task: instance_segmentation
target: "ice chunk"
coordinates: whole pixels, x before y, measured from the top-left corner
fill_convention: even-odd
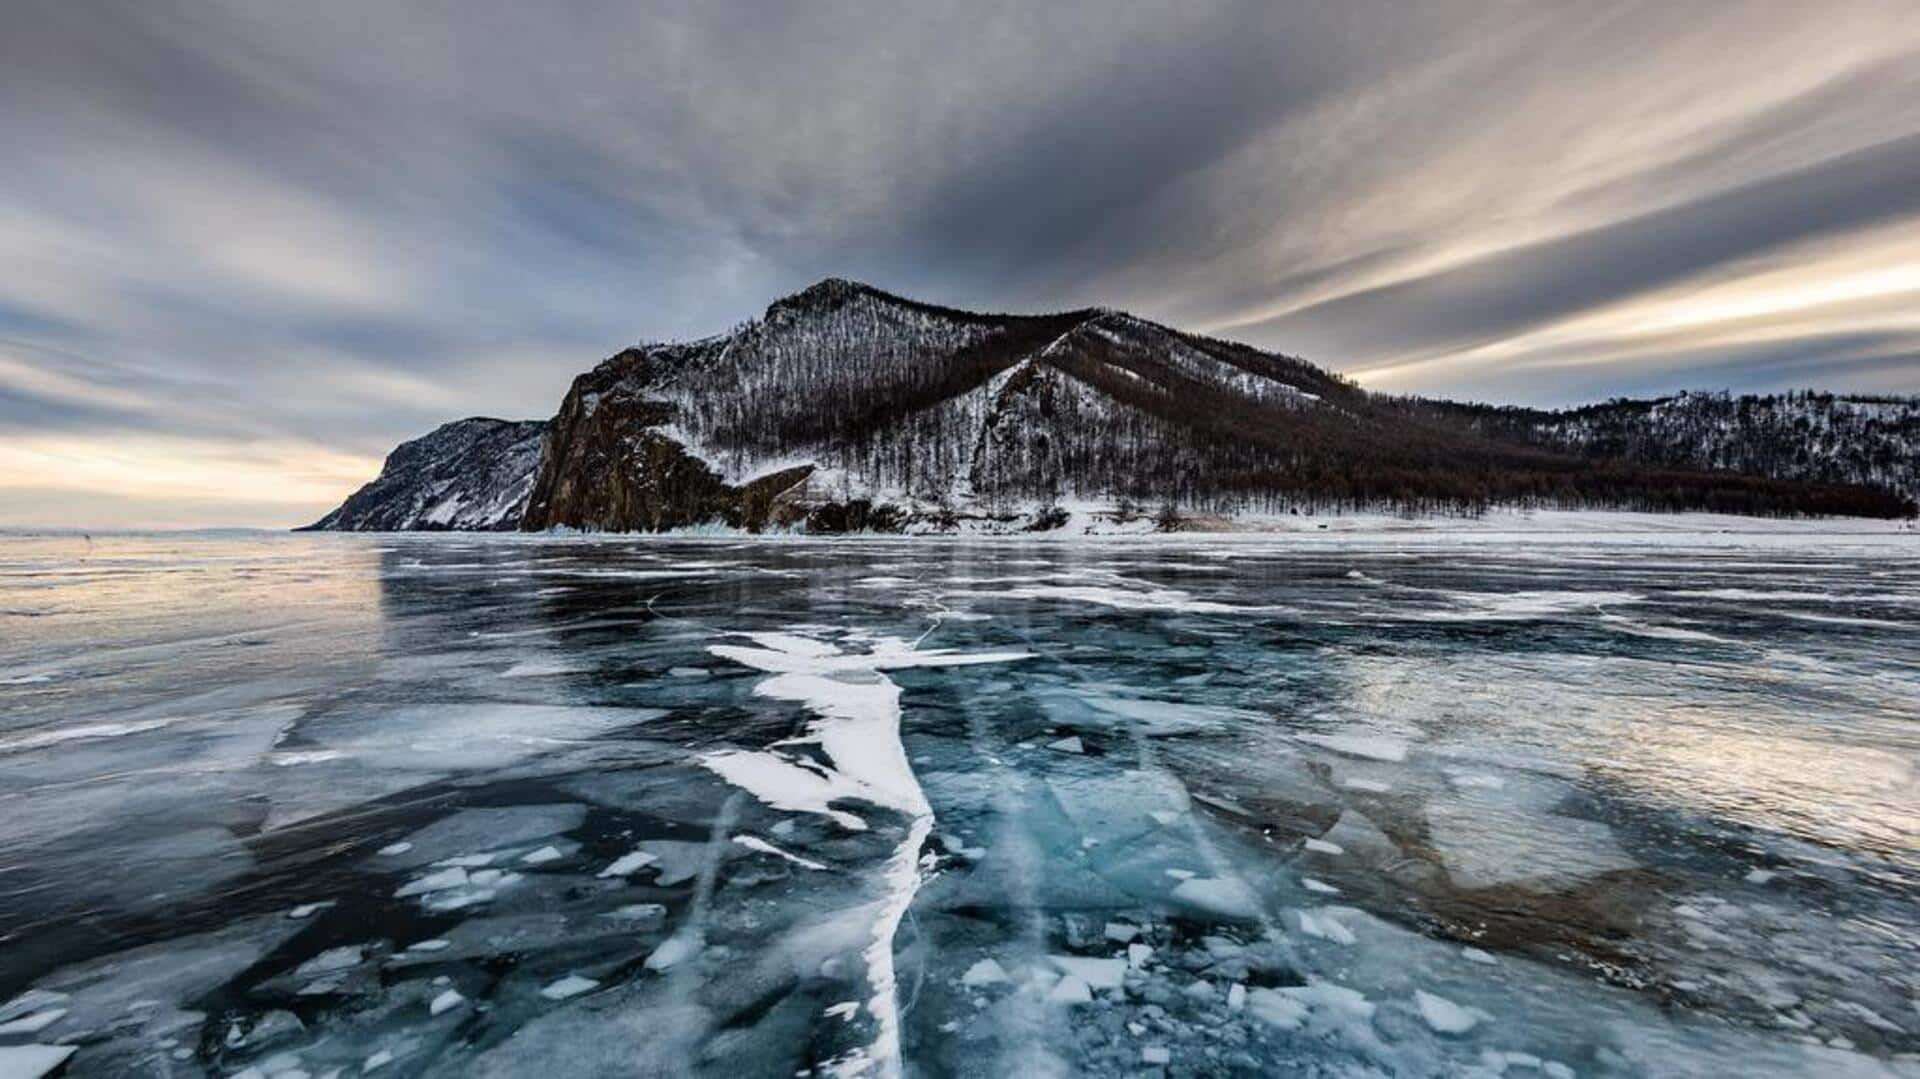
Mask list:
[[[990,957],[981,959],[970,966],[961,977],[961,985],[969,987],[975,987],[1003,983],[1009,980],[1007,973],[1000,963]]]
[[[608,912],[603,916],[628,921],[663,921],[667,910],[664,905],[656,903],[627,904]]]
[[[1075,735],[1066,737],[1047,743],[1046,748],[1054,751],[1072,754],[1084,754],[1084,744],[1079,736]]]
[[[288,913],[288,917],[294,919],[306,919],[321,910],[334,905],[333,901],[324,901],[299,905],[291,909]]]
[[[1505,781],[1498,777],[1474,774],[1457,774],[1449,777],[1450,781],[1454,786],[1465,789],[1498,790],[1504,787]]]
[[[0,1077],[7,1079],[38,1079],[51,1074],[64,1063],[76,1050],[75,1046],[27,1044],[0,1046]]]
[[[834,645],[796,634],[780,632],[757,632],[742,634],[765,648],[778,652],[801,656],[828,657],[838,655],[838,650]]]
[[[1141,1057],[1143,1063],[1151,1065],[1165,1065],[1171,1063],[1171,1054],[1170,1049],[1164,1046],[1148,1046],[1142,1048]]]
[[[1496,958],[1488,952],[1479,948],[1470,946],[1462,949],[1462,957],[1472,962],[1484,965],[1493,965],[1497,963]]]
[[[126,722],[76,725],[0,740],[0,753],[11,753],[44,748],[71,741],[110,738],[162,729],[178,721],[173,719],[161,719]]]
[[[0,1035],[17,1035],[38,1033],[67,1015],[67,1008],[55,1007],[0,1024]]]
[[[1432,805],[1427,812],[1433,848],[1437,851],[1453,884],[1472,891],[1509,884],[1539,890],[1560,890],[1604,873],[1634,868],[1637,864],[1615,840],[1611,829],[1603,823],[1556,814],[1529,812],[1515,806],[1447,801]]]
[[[1302,884],[1309,891],[1321,894],[1339,894],[1339,888],[1313,878],[1302,878]]]
[[[604,878],[629,876],[659,860],[657,856],[644,850],[635,850],[617,859],[601,870],[597,876]]]
[[[1243,882],[1227,878],[1206,878],[1196,877],[1181,882],[1171,893],[1174,899],[1212,914],[1231,919],[1253,920],[1259,917],[1259,900]]]
[[[1283,987],[1280,992],[1317,1010],[1323,1010],[1344,1017],[1359,1020],[1370,1020],[1377,1008],[1362,993],[1336,983],[1315,979],[1305,986]]]
[[[443,939],[436,938],[417,942],[409,946],[407,950],[409,951],[430,953],[445,950],[450,946],[450,941]]]
[[[1127,966],[1126,960],[1116,958],[1102,958],[1056,955],[1049,955],[1049,961],[1064,974],[1077,978],[1093,990],[1110,990],[1120,988]]]
[[[363,1073],[376,1071],[391,1063],[394,1058],[394,1053],[390,1050],[383,1049],[375,1052],[367,1057],[362,1066]]]
[[[1159,830],[1161,826],[1152,816],[1151,808],[1165,806],[1169,800],[1180,796],[1176,782],[1138,773],[1081,774],[1079,770],[1060,769],[1046,776],[1046,786],[1082,840],[1091,838],[1103,843],[1118,843]]]
[[[1309,1014],[1308,1004],[1270,988],[1255,988],[1248,992],[1246,998],[1246,1008],[1249,1013],[1268,1023],[1285,1030],[1297,1030]]]
[[[517,882],[522,878],[516,873],[503,873],[497,869],[474,874],[474,878],[478,882],[469,886],[435,891],[421,899],[426,909],[436,912],[446,912],[463,909],[481,903],[491,901],[500,889]]]
[[[11,1021],[30,1013],[63,1004],[71,998],[66,993],[41,989],[31,989],[12,999],[0,1008],[0,1022]]]
[[[403,841],[390,844],[379,849],[377,853],[383,856],[397,856],[412,851],[413,843]]]
[[[1087,983],[1075,976],[1069,975],[1060,978],[1048,994],[1048,1001],[1069,1006],[1089,1004],[1093,1001],[1091,990]]]
[[[565,858],[563,852],[553,845],[547,845],[530,852],[522,856],[521,861],[528,865],[539,865]]]
[[[1105,939],[1123,944],[1133,941],[1140,933],[1140,927],[1128,923],[1120,922],[1107,922],[1103,931]]]
[[[429,1005],[429,1014],[437,1016],[464,1003],[465,999],[457,990],[448,989],[434,997]]]
[[[1080,699],[1087,705],[1100,712],[1127,720],[1140,733],[1154,738],[1216,730],[1233,722],[1257,718],[1254,714],[1233,709],[1150,700],[1102,696],[1089,696]]]
[[[649,970],[665,970],[677,966],[698,953],[704,945],[699,934],[682,930],[667,939],[646,958],[644,965]]]
[[[398,899],[461,887],[468,884],[469,876],[465,868],[451,867],[415,879],[402,886],[395,894]]]
[[[1242,983],[1235,983],[1228,989],[1227,1004],[1230,1010],[1238,1011],[1244,1008],[1247,996],[1247,987]]]
[[[381,852],[400,859],[397,864],[408,866],[429,864],[458,865],[469,868],[491,864],[510,851],[529,848],[579,828],[586,816],[586,806],[576,802],[462,809],[441,818],[411,834],[403,844],[395,844]]]
[[[1404,762],[1409,744],[1403,739],[1367,732],[1361,730],[1348,733],[1332,734],[1301,733],[1294,736],[1297,740],[1322,747],[1344,755],[1384,762]]]
[[[587,992],[598,987],[600,983],[596,980],[575,974],[570,974],[545,986],[539,991],[541,996],[554,1001],[565,1000]]]
[[[752,850],[773,855],[806,868],[825,871],[828,867],[822,863],[796,855],[757,837],[748,835],[738,835],[733,838],[735,842]],[[661,883],[669,883],[663,876]]]
[[[1344,853],[1344,848],[1334,843],[1316,838],[1307,838],[1304,843],[1305,850],[1330,855],[1338,855]]]
[[[1150,946],[1140,943],[1133,943],[1128,945],[1127,952],[1127,962],[1130,969],[1140,970],[1154,953],[1154,949]]]
[[[656,858],[655,881],[660,886],[669,886],[695,878],[704,866],[708,856],[706,843],[672,840],[654,839],[642,842],[638,847]]]
[[[1306,935],[1345,945],[1355,944],[1357,938],[1353,932],[1334,918],[1332,914],[1324,910],[1317,912],[1303,910],[1297,914],[1301,931]]]
[[[1416,1005],[1422,1017],[1434,1031],[1445,1034],[1460,1034],[1472,1029],[1479,1021],[1476,1016],[1448,999],[1417,989],[1414,995]]]
[[[361,964],[364,959],[364,947],[360,945],[347,945],[326,950],[299,965],[294,972],[296,980],[304,980],[348,969]]]

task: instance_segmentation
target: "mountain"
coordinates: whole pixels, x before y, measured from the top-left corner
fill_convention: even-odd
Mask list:
[[[449,423],[420,438],[402,444],[389,454],[378,478],[362,487],[338,508],[308,528],[314,530],[365,531],[426,530],[512,530],[518,528],[539,461],[545,422],[471,418]]]
[[[1650,400],[1623,399],[1561,411],[1432,402],[1433,407],[1491,437],[1574,453],[1589,459],[1615,459],[1676,468],[1720,470],[1831,484],[1879,486],[1910,499],[1920,499],[1920,397],[1842,396],[1806,391],[1786,394],[1734,396],[1726,393],[1686,393]]]
[[[1557,415],[1375,395],[1300,359],[1198,336],[1104,308],[1035,315],[982,314],[917,302],[848,280],[830,279],[772,304],[761,317],[711,339],[628,348],[576,379],[549,423],[520,425],[496,459],[457,423],[395,451],[383,476],[314,528],[502,527],[654,530],[712,523],[815,531],[1051,527],[1075,507],[1121,516],[1151,507],[1163,517],[1390,508],[1410,512],[1476,512],[1495,504],[1792,514],[1907,515],[1912,504],[1894,489],[1914,471],[1911,455],[1885,473],[1787,472],[1772,457],[1723,468],[1720,457],[1679,458],[1621,448]]]

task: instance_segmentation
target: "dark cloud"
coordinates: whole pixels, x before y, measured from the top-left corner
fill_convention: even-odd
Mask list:
[[[1480,2],[915,3],[477,2],[261,4],[246,0],[21,0],[8,6],[0,55],[0,422],[16,448],[40,439],[62,455],[149,438],[197,441],[205,451],[267,446],[274,460],[376,459],[391,443],[458,414],[545,415],[575,372],[633,340],[717,332],[814,278],[843,274],[945,302],[1007,310],[1108,303],[1358,370],[1392,365],[1401,386],[1555,400],[1678,385],[1898,387],[1906,332],[1891,301],[1753,345],[1614,339],[1525,345],[1526,335],[1766,266],[1833,265],[1832,246],[1894,253],[1920,209],[1920,30],[1902,6],[1863,0],[1820,7]],[[1426,361],[1489,345],[1510,345],[1497,362]],[[235,515],[269,503],[235,496]]]

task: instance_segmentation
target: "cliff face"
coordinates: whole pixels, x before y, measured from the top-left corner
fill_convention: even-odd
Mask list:
[[[1894,516],[1912,511],[1901,491],[1914,489],[1911,419],[1885,418],[1909,451],[1897,453],[1883,430],[1825,417],[1819,461],[1868,461],[1850,470],[1802,467],[1790,446],[1758,456],[1741,449],[1750,438],[1698,408],[1546,413],[1377,397],[1302,360],[1174,330],[1121,312],[1093,309],[1042,315],[985,315],[920,303],[835,278],[772,304],[761,318],[707,340],[629,348],[577,378],[548,424],[462,421],[398,449],[380,478],[316,527],[657,530],[706,524],[819,530],[945,528],[969,518],[1000,528],[1057,522],[1060,503],[1131,504],[1212,513],[1379,509],[1467,513],[1493,504]],[[1721,432],[1716,448],[1690,455],[1659,451],[1677,423]]]
[[[541,436],[547,424],[542,422],[471,418],[447,424],[424,436],[403,444],[390,453],[379,476],[307,529],[347,531],[449,530],[510,530],[518,528],[539,461]]]
[[[636,350],[616,356],[577,380],[546,432],[538,471],[521,525],[529,530],[559,527],[611,531],[656,531],[711,522],[742,526],[766,521],[771,498],[808,476],[812,466],[803,465],[737,484],[729,483],[710,462],[692,454],[672,423],[678,411],[673,403],[648,395],[661,382],[662,365],[690,359],[669,348],[670,356]]]

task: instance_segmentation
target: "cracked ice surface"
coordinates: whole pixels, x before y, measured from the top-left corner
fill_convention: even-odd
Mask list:
[[[1900,537],[1695,537],[1454,543],[1433,533],[1412,537],[1147,537],[1078,543],[461,536],[98,538],[86,557],[57,541],[5,537],[0,670],[58,673],[0,681],[0,1068],[74,1076],[171,1075],[966,1075],[1903,1075],[1920,1052],[1920,798],[1919,555]]]
[[[1023,660],[1031,654],[1017,651],[958,654],[943,650],[920,651],[899,638],[879,638],[867,651],[845,654],[831,644],[787,633],[751,634],[758,648],[710,645],[712,654],[773,675],[754,686],[755,696],[799,703],[815,716],[804,733],[751,754],[731,750],[708,757],[708,766],[774,808],[818,812],[844,827],[854,828],[857,818],[830,806],[839,800],[865,801],[906,815],[912,821],[885,864],[888,893],[876,903],[871,941],[864,954],[871,993],[865,1002],[875,1027],[873,1041],[825,1064],[833,1074],[898,1073],[902,1067],[894,956],[896,931],[920,881],[919,853],[931,827],[932,813],[900,742],[900,688],[880,671],[920,667],[955,667]],[[758,849],[816,868],[818,864],[760,843]],[[826,763],[793,751],[817,746]]]

